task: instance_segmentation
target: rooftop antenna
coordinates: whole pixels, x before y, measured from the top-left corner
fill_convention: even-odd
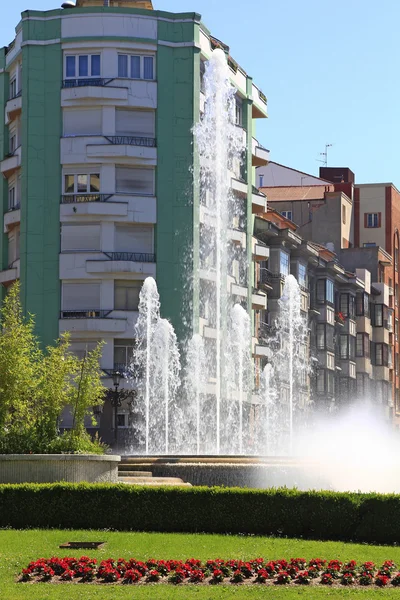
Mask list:
[[[333,144],[331,143],[329,144],[325,144],[325,152],[319,153],[319,155],[324,157],[323,160],[317,159],[319,163],[320,162],[323,163],[324,167],[327,167],[328,165],[328,148],[333,146]]]

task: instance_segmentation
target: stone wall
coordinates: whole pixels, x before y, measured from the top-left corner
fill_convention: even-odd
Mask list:
[[[112,455],[55,455],[22,455],[15,454],[11,455],[0,455],[0,483],[25,483],[29,482],[42,483],[61,482],[59,481],[72,482],[115,483],[118,479],[118,467],[121,457]]]

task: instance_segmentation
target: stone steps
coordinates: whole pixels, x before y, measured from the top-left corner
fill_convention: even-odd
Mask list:
[[[151,471],[124,469],[126,468],[120,469],[119,467],[118,472],[118,476],[121,477],[132,477],[130,478],[139,477],[147,477],[151,478],[153,475]]]
[[[170,486],[191,487],[191,483],[185,483],[182,479],[173,477],[140,477],[137,476],[133,477],[119,477],[119,483],[134,485],[159,486]]]

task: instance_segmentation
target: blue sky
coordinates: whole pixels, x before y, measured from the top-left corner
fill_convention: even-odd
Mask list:
[[[400,0],[338,0],[327,2],[319,0],[245,0],[153,0],[155,8],[177,12],[194,11],[201,13],[204,22],[213,34],[230,46],[232,56],[249,73],[268,98],[269,119],[259,122],[257,132],[260,142],[272,151],[270,159],[316,175],[325,143],[332,143],[329,153],[329,166],[348,166],[355,172],[358,183],[393,181],[400,188],[399,154],[400,132],[400,85],[399,81],[400,49],[398,30],[400,21]],[[28,8],[46,10],[59,7],[60,0],[3,0],[0,21],[0,45],[6,45],[13,37],[13,32],[21,12]]]

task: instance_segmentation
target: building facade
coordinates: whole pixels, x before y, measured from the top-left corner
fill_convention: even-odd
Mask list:
[[[205,217],[198,182],[198,164],[192,126],[202,117],[205,99],[202,89],[205,62],[216,48],[222,48],[227,56],[232,84],[236,87],[236,124],[242,129],[246,148],[243,166],[231,173],[232,189],[243,205],[244,220],[232,224],[231,243],[240,246],[249,259],[248,273],[232,272],[230,293],[251,306],[266,299],[254,296],[253,257],[258,260],[253,232],[254,215],[267,209],[265,196],[255,188],[255,167],[268,163],[268,153],[253,136],[255,119],[267,117],[266,98],[243,69],[229,55],[229,47],[212,37],[197,13],[170,13],[154,10],[150,0],[77,0],[76,6],[47,11],[25,11],[16,29],[16,37],[0,54],[0,108],[5,117],[0,124],[1,183],[0,274],[1,294],[16,280],[20,280],[24,310],[36,316],[36,330],[44,347],[54,342],[62,332],[70,331],[73,351],[80,356],[101,340],[105,341],[101,365],[105,374],[105,385],[110,387],[112,371],[123,369],[130,361],[134,347],[133,328],[137,318],[139,291],[146,276],[156,277],[163,315],[171,321],[181,341],[197,331],[207,337],[207,318],[201,303],[201,286],[212,284],[199,266],[199,232]],[[112,439],[112,408],[106,404],[101,433],[106,442]],[[118,421],[121,430],[128,426],[128,408],[122,406]]]
[[[359,195],[354,183],[354,174],[348,169],[321,169],[321,179],[272,162],[266,167],[258,169],[257,178],[263,182],[262,191],[268,195],[269,211],[257,219],[256,223],[267,220],[280,230],[273,243],[279,245],[279,253],[290,255],[287,259],[266,263],[263,277],[274,281],[278,273],[282,274],[282,268],[296,276],[304,294],[304,307],[308,300],[309,345],[312,368],[310,376],[309,397],[318,411],[345,406],[355,398],[373,398],[389,419],[394,417],[398,370],[397,361],[398,328],[395,309],[395,253],[384,245],[385,239],[370,240],[360,247],[359,216],[362,211],[358,204]],[[262,318],[271,324],[274,318],[273,309]],[[374,217],[375,229],[381,227],[380,219]],[[297,263],[300,249],[302,249],[302,263]],[[290,245],[284,240],[291,237]]]

